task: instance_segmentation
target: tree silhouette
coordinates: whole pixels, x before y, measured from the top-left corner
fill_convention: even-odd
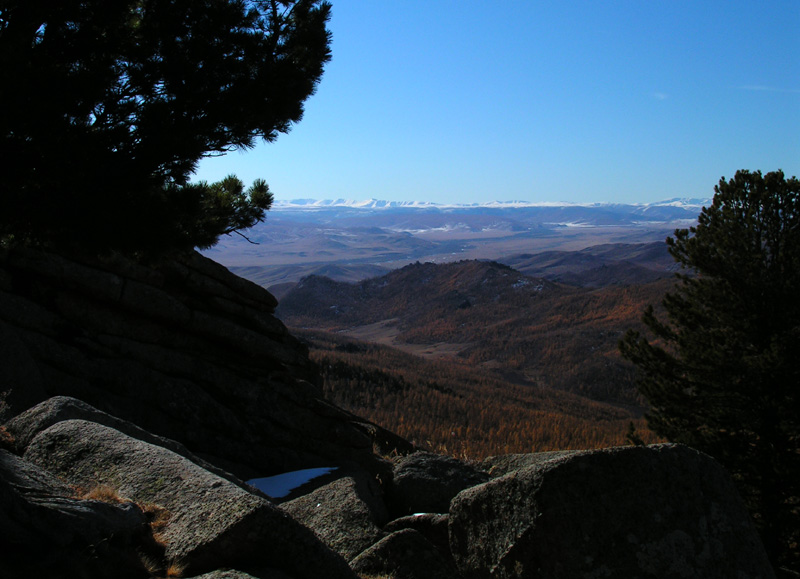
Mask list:
[[[133,250],[170,243],[182,247],[197,245],[192,237],[204,208],[214,204],[212,186],[186,186],[201,157],[252,146],[259,137],[270,142],[302,118],[304,101],[314,92],[329,56],[329,3],[313,0],[1,0],[0,5],[0,159],[3,177],[0,181],[0,235],[28,238],[44,243]],[[237,226],[236,218],[215,231],[203,232],[201,242]],[[258,193],[250,206],[263,216],[265,196]]]
[[[639,390],[651,404],[647,424],[658,434],[707,452],[722,462],[733,474],[760,527],[764,542],[774,564],[798,568],[797,538],[800,525],[798,502],[800,495],[800,254],[800,184],[796,178],[786,179],[781,171],[767,173],[739,171],[731,181],[720,180],[711,206],[702,210],[696,227],[678,230],[667,240],[671,254],[685,268],[678,285],[662,302],[668,321],[661,321],[650,306],[642,319],[654,336],[652,341],[630,330],[620,343],[621,353],[639,368]]]

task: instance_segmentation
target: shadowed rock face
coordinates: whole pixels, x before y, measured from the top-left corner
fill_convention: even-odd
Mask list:
[[[239,565],[276,567],[299,579],[315,579],[322,576],[345,579],[355,579],[345,561],[322,544],[311,531],[267,501],[204,469],[169,450],[127,436],[112,428],[81,420],[66,420],[53,425],[37,435],[28,445],[24,459],[79,487],[105,486],[114,489],[120,496],[140,504],[156,504],[170,514],[160,537],[166,546],[166,559],[180,561],[188,575]]]
[[[390,434],[322,400],[316,367],[309,361],[306,350],[272,314],[277,302],[266,290],[233,275],[221,266],[195,253],[148,266],[120,258],[79,261],[29,250],[16,249],[0,252],[0,336],[5,347],[0,352],[0,392],[10,390],[8,401],[14,415],[54,395],[73,396],[105,412],[135,424],[149,432],[178,441],[195,454],[245,480],[313,466],[355,463],[373,473],[388,471],[388,466],[372,453],[373,438]]]
[[[529,466],[460,493],[451,503],[449,529],[451,550],[465,578],[561,578],[628,577],[749,579],[774,577],[754,526],[728,474],[713,459],[687,447],[670,444],[580,452]]]
[[[231,481],[241,487],[246,484],[237,478],[194,455],[181,444],[172,440],[151,434],[132,423],[122,420],[96,409],[82,401],[69,397],[57,396],[40,403],[8,421],[5,426],[13,438],[18,451],[23,452],[38,433],[59,422],[74,419],[84,420],[108,426],[139,440],[166,448],[190,460],[205,469]]]
[[[145,515],[139,507],[133,503],[109,504],[95,500],[81,500],[75,497],[75,490],[56,478],[47,471],[4,450],[0,450],[0,577],[106,577],[135,578],[148,576],[140,556],[157,554],[160,550],[148,534]]]
[[[489,479],[488,475],[454,458],[426,452],[419,452],[395,459],[392,482],[388,489],[387,498],[391,512],[397,517],[416,513],[447,513],[452,498],[465,489],[485,482]]]
[[[488,457],[482,461],[481,468],[493,478],[497,478],[506,474],[532,466],[541,464],[545,462],[562,458],[581,451],[568,450],[566,451],[552,451],[536,453],[500,455]]]
[[[402,517],[394,520],[384,526],[383,531],[390,534],[405,529],[412,529],[418,532],[430,543],[437,548],[446,561],[455,569],[455,564],[450,551],[448,529],[448,523],[449,515],[443,514],[427,513]]]
[[[280,508],[285,511],[296,520],[312,529],[326,544],[349,561],[384,536],[378,527],[388,520],[388,515],[376,483],[361,475],[343,477],[324,486],[306,495],[282,504]]]
[[[405,529],[390,534],[363,552],[351,562],[352,569],[360,574],[387,576],[399,579],[458,579],[457,572],[450,562],[430,543],[418,532],[412,529]]]

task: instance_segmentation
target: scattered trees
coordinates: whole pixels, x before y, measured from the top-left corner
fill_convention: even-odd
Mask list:
[[[639,389],[652,406],[647,419],[651,429],[670,440],[684,443],[713,455],[732,472],[762,531],[763,541],[774,563],[799,567],[797,540],[800,536],[800,361],[800,184],[795,177],[787,180],[781,171],[767,173],[739,171],[732,180],[720,180],[711,206],[702,210],[696,227],[678,230],[667,240],[671,254],[686,269],[674,291],[662,301],[668,320],[659,320],[650,306],[642,319],[652,334],[652,341],[631,330],[620,343],[621,353],[639,368]]]
[[[212,244],[220,234],[236,230],[262,219],[271,199],[262,181],[255,183],[249,192],[236,193],[239,185],[228,179],[216,185],[188,183],[201,157],[252,146],[258,137],[271,141],[302,118],[304,102],[314,91],[330,56],[329,3],[318,0],[21,0],[0,0],[0,160],[3,178],[0,182],[0,234],[47,244],[133,251]]]
[[[325,396],[337,405],[398,434],[418,446],[442,453],[476,460],[492,455],[566,449],[600,448],[625,444],[624,428],[632,420],[632,414],[621,408],[594,402],[548,388],[538,388],[511,383],[476,365],[449,358],[429,360],[387,346],[354,342],[344,335],[316,330],[293,329],[292,333],[309,343],[311,359],[320,366]],[[635,427],[647,443],[659,441],[646,427],[644,419],[635,418]]]

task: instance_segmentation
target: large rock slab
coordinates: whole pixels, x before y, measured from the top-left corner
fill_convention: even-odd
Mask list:
[[[156,553],[158,549],[149,532],[145,515],[139,507],[132,503],[110,504],[95,500],[80,500],[74,496],[74,490],[40,468],[6,451],[0,450],[0,576],[9,578],[18,577],[76,577],[101,579],[107,577],[135,578],[148,576],[141,555]]]
[[[553,460],[565,457],[580,451],[570,450],[564,451],[551,451],[536,453],[529,453],[498,455],[488,457],[481,462],[481,469],[486,472],[493,478],[497,478],[505,475],[511,472]]]
[[[149,433],[136,425],[101,411],[82,401],[66,396],[56,396],[42,402],[9,420],[5,426],[14,439],[18,451],[24,451],[28,444],[38,433],[59,422],[72,419],[84,420],[111,427],[129,436],[170,450],[190,460],[205,469],[231,481],[240,486],[244,486],[244,482],[191,453],[185,446],[175,441]]]
[[[455,565],[450,552],[448,524],[449,520],[449,515],[445,514],[427,513],[398,518],[390,522],[383,527],[383,531],[390,534],[405,529],[412,529],[418,532],[434,546],[438,549],[445,559]]]
[[[486,482],[490,478],[487,474],[454,458],[426,452],[419,452],[396,459],[394,463],[392,482],[387,491],[387,500],[391,512],[396,516],[402,516],[418,513],[447,513],[451,499],[464,489]]]
[[[527,578],[570,579],[610,577],[724,579],[733,577],[744,579],[775,577],[751,520],[727,472],[711,458],[684,446],[668,444],[645,447],[625,447],[577,453],[522,469],[460,493],[451,504],[449,529],[451,549],[464,578]]]
[[[350,563],[355,572],[372,576],[387,576],[393,579],[456,579],[457,575],[455,568],[442,556],[440,552],[419,533],[412,529],[405,529],[389,535],[365,551]]]
[[[186,574],[198,574],[222,568],[274,567],[297,579],[310,579],[322,576],[353,579],[353,575],[343,559],[324,546],[311,532],[266,500],[250,493],[169,450],[137,440],[106,426],[81,420],[68,420],[57,423],[41,432],[29,443],[24,458],[46,469],[71,484],[88,489],[96,485],[110,486],[121,496],[143,504],[153,503],[167,510],[170,516],[160,536],[166,546],[166,557],[183,565]]]
[[[313,530],[319,538],[348,561],[352,559],[384,536],[379,527],[389,518],[386,509],[379,494],[380,490],[375,483],[363,475],[341,477],[309,494],[281,504],[280,508],[286,511],[296,520]]]

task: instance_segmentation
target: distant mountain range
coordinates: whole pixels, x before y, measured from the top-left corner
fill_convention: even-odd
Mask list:
[[[663,242],[675,229],[688,227],[695,223],[700,210],[710,200],[677,198],[648,204],[494,202],[482,204],[450,205],[421,202],[326,200],[276,201],[264,222],[245,232],[250,241],[235,235],[225,238],[205,255],[264,286],[297,282],[301,277],[315,273],[323,273],[335,279],[354,281],[418,261],[439,263],[468,259],[493,259],[507,263],[515,256],[564,251],[580,251],[597,245]],[[607,271],[603,275],[613,278],[614,273]],[[618,275],[624,277],[629,274],[621,270]]]
[[[308,199],[275,202],[271,212],[276,218],[324,223],[334,219],[348,219],[351,226],[385,227],[395,231],[405,231],[417,234],[431,230],[443,231],[509,229],[522,231],[532,226],[631,226],[657,223],[695,220],[701,209],[710,200],[677,198],[653,203],[641,204],[543,202],[512,201],[475,204],[441,204],[417,201],[403,202],[375,200],[356,201],[342,199],[321,201]]]
[[[493,201],[485,203],[461,204],[445,204],[423,201],[391,201],[372,199],[358,201],[339,198],[335,200],[298,199],[292,200],[276,200],[272,210],[313,210],[340,207],[359,209],[459,209],[545,207],[583,207],[624,206],[624,204],[600,203],[542,202],[533,202],[516,200],[510,201]],[[710,199],[680,198],[675,198],[647,204],[630,204],[629,207],[662,207],[667,206],[688,208],[694,211],[709,203]]]

